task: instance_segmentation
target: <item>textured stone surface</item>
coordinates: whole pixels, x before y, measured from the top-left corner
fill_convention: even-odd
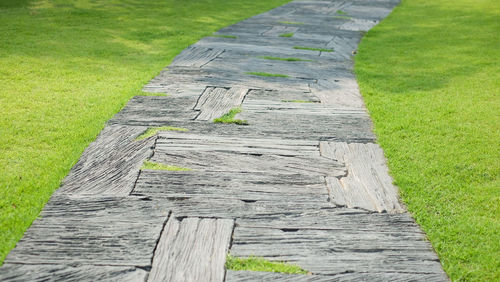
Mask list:
[[[191,218],[180,220],[173,218],[167,222],[154,254],[153,265],[148,280],[149,281],[224,281],[224,267],[232,233],[234,221],[229,219]]]
[[[399,201],[397,190],[388,174],[382,150],[375,143],[371,120],[365,108],[353,72],[353,57],[363,33],[386,17],[399,0],[321,0],[317,1],[295,1],[220,30],[218,35],[232,35],[236,38],[209,36],[185,49],[170,65],[144,87],[145,91],[169,94],[165,96],[136,96],[110,120],[95,142],[90,145],[36,220],[0,269],[0,281],[44,281],[48,280],[111,281],[322,281],[446,281],[447,277],[425,236]],[[290,275],[263,272],[227,271],[223,268],[227,252],[237,256],[260,256],[273,261],[288,261],[310,271],[312,275]],[[235,107],[242,107],[236,118],[248,120],[249,125],[215,124],[211,121]],[[140,170],[144,160],[193,169],[189,171]],[[163,131],[141,141],[134,140],[149,127],[169,126],[185,128],[189,132]],[[277,74],[282,76],[261,76],[249,73]],[[292,37],[279,37],[285,33],[291,33]]]

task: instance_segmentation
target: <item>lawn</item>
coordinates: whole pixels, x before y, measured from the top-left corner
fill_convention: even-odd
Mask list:
[[[0,238],[0,264],[39,213],[46,202],[84,150],[104,126],[106,121],[122,108],[131,97],[141,94],[141,87],[171,61],[178,53],[189,45],[223,27],[288,2],[288,0],[167,0],[163,1],[143,0],[73,0],[34,1],[20,0],[0,1]]]
[[[402,196],[410,211],[424,230],[439,256],[446,271],[452,280],[500,281],[500,99],[500,2],[496,0],[403,0],[390,16],[379,25],[367,33],[359,47],[359,51],[356,57],[355,70],[368,109],[374,121],[378,141],[384,149],[396,184],[401,188]]]

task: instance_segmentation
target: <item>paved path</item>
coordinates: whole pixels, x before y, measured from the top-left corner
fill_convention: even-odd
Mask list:
[[[207,37],[182,52],[171,65],[145,87],[146,91],[170,93],[165,97],[135,97],[108,124],[96,141],[92,143],[14,250],[8,256],[0,272],[0,280],[42,280],[223,281],[260,281],[403,280],[442,281],[447,279],[431,246],[398,199],[398,193],[388,174],[382,150],[378,147],[352,71],[352,55],[364,31],[368,30],[389,13],[397,0],[360,1],[296,1],[221,30],[217,33],[234,37]],[[257,256],[276,261],[288,261],[310,271],[313,275],[287,275],[276,273],[237,271],[224,271],[226,253],[240,257]],[[235,118],[247,120],[249,125],[216,124],[211,121],[235,107],[243,109]],[[140,169],[145,160],[193,169],[189,171],[165,171]],[[170,126],[190,129],[186,132],[164,131],[140,141],[134,140],[149,127]],[[271,77],[248,74],[252,72],[282,74],[288,77]],[[303,61],[273,60],[272,58],[299,58]],[[324,50],[305,50],[297,47],[319,48]]]

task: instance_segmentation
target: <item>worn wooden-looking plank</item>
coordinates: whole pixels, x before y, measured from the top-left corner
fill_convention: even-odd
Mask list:
[[[53,196],[42,212],[41,217],[34,222],[17,245],[6,258],[6,263],[31,264],[84,264],[149,267],[155,246],[163,225],[167,218],[170,211],[165,205],[144,198],[130,197],[81,197]]]
[[[433,273],[432,274],[412,273],[346,273],[334,275],[296,275],[268,272],[242,271],[234,271],[228,270],[226,276],[226,282],[261,281],[273,281],[296,282],[302,281],[313,282],[326,282],[335,281],[339,282],[346,281],[372,281],[376,282],[389,281],[401,282],[412,281],[427,281],[431,282],[436,281],[446,281],[447,279],[446,275]]]
[[[340,29],[358,31],[366,31],[370,30],[373,26],[377,25],[379,21],[377,20],[365,19],[361,19],[351,18],[345,23],[339,26]]]
[[[178,134],[165,132],[157,142],[153,161],[177,166],[190,168],[195,170],[214,171],[276,172],[292,174],[302,173],[329,176],[339,176],[345,174],[345,169],[334,161],[320,156],[317,145],[304,147],[300,141],[296,145],[289,141],[286,145],[267,143],[268,144],[254,145],[259,143],[246,138],[209,137],[187,134]]]
[[[225,51],[220,49],[204,48],[191,46],[187,48],[173,60],[171,66],[196,67],[201,67],[209,62],[214,59]]]
[[[392,179],[389,175],[382,149],[376,144],[371,143],[365,144],[358,143],[332,142],[320,142],[320,149],[321,155],[343,163],[347,169],[347,175],[339,178],[327,177],[327,182],[332,202],[337,205],[350,207],[361,208],[373,211],[395,213],[400,212],[404,212],[405,210],[399,199],[398,188],[392,184]]]
[[[322,104],[330,105],[337,108],[356,108],[365,111],[365,107],[356,81],[354,77],[345,77],[343,78],[324,80],[320,79],[317,83],[311,85],[311,92],[320,99]]]
[[[149,276],[148,281],[223,281],[225,273],[224,267],[226,255],[228,250],[233,229],[234,221],[230,219],[200,218],[185,218],[180,221],[176,219],[173,215],[164,228],[154,255],[152,268]]]
[[[297,31],[298,29],[298,27],[288,26],[280,25],[278,26],[274,26],[270,29],[262,34],[262,35],[269,36],[278,36],[285,33],[293,33]]]
[[[152,123],[163,124],[167,124],[176,121],[184,121],[194,119],[198,113],[191,109],[196,102],[200,92],[197,90],[195,96],[191,93],[183,95],[174,95],[165,97],[159,96],[137,96],[130,100],[124,109],[118,113],[110,120],[109,124],[134,125],[146,126]]]
[[[301,202],[305,200],[328,201],[328,195],[323,177],[300,174],[276,174],[237,172],[233,173],[221,172],[183,171],[165,171],[143,170],[136,184],[133,194],[173,199],[178,198],[190,198],[199,197],[209,201],[214,198],[225,199],[237,199],[250,202],[276,201]]]
[[[249,90],[250,89],[239,87],[233,87],[229,89],[218,87],[207,87],[203,93],[202,93],[200,98],[194,109],[200,112],[196,119],[196,120],[207,121],[220,117],[225,114],[231,109],[235,107],[239,107]]]
[[[94,142],[90,144],[63,182],[62,186],[56,193],[71,194],[84,194],[124,196],[129,194],[133,188],[134,183],[137,178],[140,167],[145,159],[152,153],[151,148],[155,140],[151,138],[135,142],[135,138],[144,132],[148,128],[143,126],[132,126],[112,125],[105,128]]]
[[[74,265],[59,264],[55,265],[51,264],[37,264],[33,265],[19,264],[4,264],[0,269],[0,280],[5,281],[14,282],[37,281],[35,282],[50,281],[131,281],[129,282],[143,281],[147,278],[148,272],[140,268],[134,267],[100,266],[102,265]]]
[[[285,261],[295,264],[315,274],[334,275],[348,272],[357,273],[419,273],[426,274],[431,273],[440,274],[442,270],[437,257],[423,235],[418,230],[417,226],[384,233],[383,226],[376,227],[364,226],[362,231],[355,229],[305,229],[295,228],[291,221],[288,226],[280,228],[269,228],[236,226],[234,233],[231,254],[240,257],[258,256],[274,261]],[[350,223],[354,226],[362,227],[353,217]]]

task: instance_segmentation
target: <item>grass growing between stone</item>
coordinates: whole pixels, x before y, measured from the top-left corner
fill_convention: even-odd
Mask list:
[[[306,23],[301,22],[285,21],[279,21],[278,23],[284,24],[295,25],[303,25]]]
[[[209,36],[213,37],[226,38],[237,39],[237,36],[231,35],[225,35],[217,34],[213,34]]]
[[[258,76],[271,77],[290,77],[287,75],[281,74],[277,74],[262,72],[247,72],[246,74]]]
[[[243,125],[248,125],[248,123],[246,120],[236,119],[235,118],[236,115],[242,111],[241,108],[237,107],[239,108],[234,108],[232,109],[227,113],[222,116],[222,117],[214,119],[214,123],[234,124]]]
[[[274,60],[289,61],[311,61],[313,60],[309,60],[298,58],[293,57],[285,58],[269,56],[259,56],[259,58],[270,60]]]
[[[500,82],[500,2],[492,0],[473,1],[461,0],[406,0],[382,23],[366,34],[361,43],[356,60],[355,69],[365,101],[375,125],[375,131],[388,159],[390,169],[396,183],[401,189],[402,196],[410,211],[426,233],[441,260],[445,270],[453,281],[500,281],[500,273]]]
[[[145,161],[142,166],[141,169],[159,170],[174,171],[191,171],[192,169],[180,167],[172,165],[168,165],[160,163],[157,163],[149,161]]]
[[[145,139],[155,135],[160,131],[179,131],[184,132],[188,131],[188,129],[182,128],[173,127],[165,126],[166,127],[161,127],[149,128],[142,134],[136,138],[136,141],[144,140]]]
[[[331,52],[335,51],[333,49],[319,48],[303,46],[294,46],[293,49],[306,50],[314,51],[327,52]]]
[[[298,266],[283,262],[274,262],[267,260],[263,258],[254,257],[244,258],[235,257],[229,254],[226,258],[226,269],[230,270],[239,271],[254,271],[275,272],[291,274],[308,274],[308,271],[304,270]]]
[[[292,32],[290,33],[288,33],[280,34],[279,37],[293,37],[294,33]]]
[[[186,47],[221,28],[285,3],[288,0],[248,0],[234,1],[212,0],[155,1],[151,0],[70,1],[60,0],[2,0],[0,4],[0,196],[0,263],[38,215],[42,207],[87,146],[93,141],[106,122],[125,105],[132,96],[141,94],[141,88]]]

